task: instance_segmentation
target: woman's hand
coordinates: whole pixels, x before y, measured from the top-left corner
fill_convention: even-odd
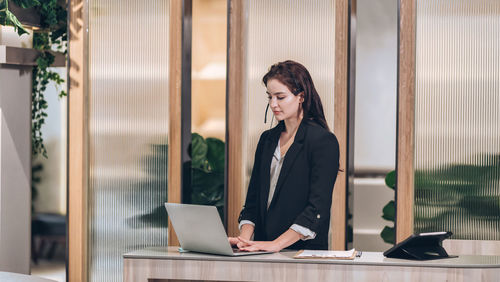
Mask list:
[[[244,238],[239,237],[237,238],[242,244],[243,242],[244,246],[239,248],[244,251],[263,251],[278,252],[282,249],[279,244],[275,241],[252,241],[244,239]]]
[[[240,235],[237,239],[241,242],[237,244],[239,248],[244,251],[263,251],[278,252],[283,249],[293,244],[299,240],[303,238],[303,236],[292,229],[289,229],[273,241],[252,241],[247,239]],[[240,244],[244,244],[244,246],[240,246]]]
[[[239,247],[237,248],[241,249],[245,247],[249,245],[248,244],[244,242],[239,239],[241,237],[228,237],[228,240],[231,246],[234,247]]]
[[[237,246],[237,244],[241,241],[237,238],[239,237],[228,237],[228,240],[230,244],[232,247]]]

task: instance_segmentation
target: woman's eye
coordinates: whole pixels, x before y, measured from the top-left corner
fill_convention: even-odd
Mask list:
[[[278,95],[277,99],[280,100],[282,100],[286,97],[279,97]]]
[[[270,96],[267,97],[269,101],[270,100],[273,98]]]

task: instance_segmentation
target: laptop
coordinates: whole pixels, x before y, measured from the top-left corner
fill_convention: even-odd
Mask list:
[[[228,238],[217,210],[216,206],[209,206],[185,204],[165,203],[166,210],[174,228],[182,249],[188,251],[213,254],[229,256],[238,256],[271,253],[262,251],[254,252],[241,251],[237,248],[233,249],[229,243]]]

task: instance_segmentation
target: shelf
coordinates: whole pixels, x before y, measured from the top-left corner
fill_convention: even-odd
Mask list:
[[[12,47],[10,46],[0,45],[0,64],[10,65],[27,66],[36,66],[36,59],[39,55],[40,51],[28,48]],[[55,57],[55,61],[51,67],[66,67],[65,57],[63,53],[55,52],[51,52]]]

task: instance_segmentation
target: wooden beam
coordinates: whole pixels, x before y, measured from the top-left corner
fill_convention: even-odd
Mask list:
[[[170,0],[170,14],[169,18],[170,22],[169,55],[169,122],[168,149],[168,202],[177,203],[181,202],[182,169],[181,160],[181,146],[182,142],[181,137],[181,113],[181,97],[182,75],[182,0]],[[176,235],[169,218],[168,227],[168,246],[178,246],[179,243]]]
[[[87,143],[88,136],[87,107],[88,96],[87,85],[88,63],[87,65],[88,51],[87,44],[88,40],[86,31],[88,26],[87,17],[87,2],[82,0],[69,1],[68,11],[69,15],[69,24],[68,29],[69,37],[68,52],[69,56],[68,69],[68,191],[68,271],[67,276],[69,282],[87,281],[87,182],[88,178]]]
[[[37,66],[36,60],[41,53],[40,51],[31,48],[13,47],[4,45],[0,45],[0,64],[14,65],[23,66]],[[50,51],[51,54],[54,55],[54,62],[50,67],[66,67],[66,58],[63,53],[59,52]]]
[[[346,239],[346,193],[348,172],[347,169],[347,156],[348,133],[347,129],[348,117],[348,70],[349,26],[349,0],[335,0],[335,49],[334,106],[334,132],[339,142],[340,150],[340,168],[345,171],[339,173],[335,185],[332,199],[331,220],[330,227],[331,225],[332,235],[330,248],[337,250],[341,250],[345,249]]]
[[[243,192],[244,180],[244,161],[243,136],[244,120],[243,113],[245,112],[244,108],[246,104],[245,97],[244,81],[246,80],[245,69],[245,1],[235,0],[230,0],[228,3],[229,16],[228,25],[228,61],[226,87],[226,140],[227,144],[226,159],[226,174],[227,180],[226,185],[227,225],[227,229],[229,236],[236,236],[239,234],[238,223],[238,217],[244,202]]]
[[[399,0],[399,26],[398,43],[399,47],[398,54],[398,101],[397,132],[396,189],[396,242],[400,242],[405,239],[413,233],[413,220],[414,184],[414,133],[415,87],[415,17],[416,11],[415,0]]]

